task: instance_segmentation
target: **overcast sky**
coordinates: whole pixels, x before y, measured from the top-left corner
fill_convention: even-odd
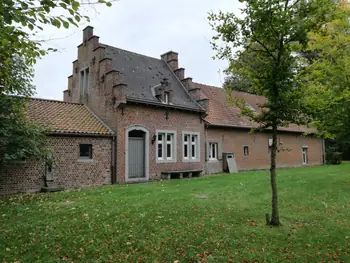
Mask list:
[[[34,83],[37,89],[36,97],[62,100],[63,92],[67,87],[67,77],[72,74],[72,63],[77,57],[77,47],[82,41],[82,29],[89,24],[94,27],[94,34],[100,37],[100,42],[131,51],[158,58],[167,51],[172,50],[179,53],[179,66],[186,68],[186,77],[192,77],[194,81],[210,85],[222,86],[224,78],[222,71],[226,66],[228,62],[211,59],[215,53],[211,48],[210,40],[213,33],[208,23],[207,17],[209,11],[231,11],[238,13],[241,6],[238,0],[179,0],[175,1],[165,0],[121,0],[113,3],[113,7],[107,7],[100,5],[95,6],[95,9],[89,8],[83,12],[91,18],[90,23],[82,23],[80,28],[63,29],[57,30],[50,28],[42,34],[41,39],[53,39],[47,43],[52,47],[58,48],[59,52],[50,54],[38,62],[35,67],[35,76]]]

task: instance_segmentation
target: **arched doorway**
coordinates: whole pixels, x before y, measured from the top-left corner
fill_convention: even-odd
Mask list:
[[[126,167],[126,182],[140,181],[144,181],[148,180],[148,158],[149,148],[148,150],[149,144],[149,133],[147,129],[141,126],[132,126],[126,129],[126,163],[125,161]]]

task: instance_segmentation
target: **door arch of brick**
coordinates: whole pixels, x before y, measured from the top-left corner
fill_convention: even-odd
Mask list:
[[[149,179],[149,130],[145,127],[141,125],[134,125],[127,127],[125,130],[125,180],[127,183],[130,182],[135,182],[148,181]],[[145,134],[145,170],[144,175],[146,175],[142,178],[129,178],[129,132],[132,131],[136,131],[143,131]]]

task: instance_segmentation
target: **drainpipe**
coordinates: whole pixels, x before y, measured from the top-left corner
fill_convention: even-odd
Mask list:
[[[115,152],[116,146],[116,137],[114,134],[112,138],[112,142],[111,149],[112,147],[111,162],[111,172],[112,180],[112,184],[116,184],[117,183],[116,172],[116,150]]]

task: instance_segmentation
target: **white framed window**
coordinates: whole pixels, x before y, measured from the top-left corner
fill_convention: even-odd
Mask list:
[[[302,149],[302,162],[304,165],[308,164],[308,148],[307,146],[303,146]]]
[[[200,161],[200,133],[198,132],[183,132],[183,161],[186,162],[196,162]]]
[[[80,71],[80,93],[81,99],[85,99],[83,98],[88,94],[89,80],[89,68],[86,68]]]
[[[245,145],[243,148],[245,149],[243,149],[244,151],[244,156],[249,156],[249,146]]]
[[[218,158],[218,143],[212,142],[210,143],[209,144],[209,160],[217,160]]]
[[[156,154],[156,161],[157,163],[176,162],[176,131],[158,130],[157,131],[157,136],[156,134],[157,139]]]

